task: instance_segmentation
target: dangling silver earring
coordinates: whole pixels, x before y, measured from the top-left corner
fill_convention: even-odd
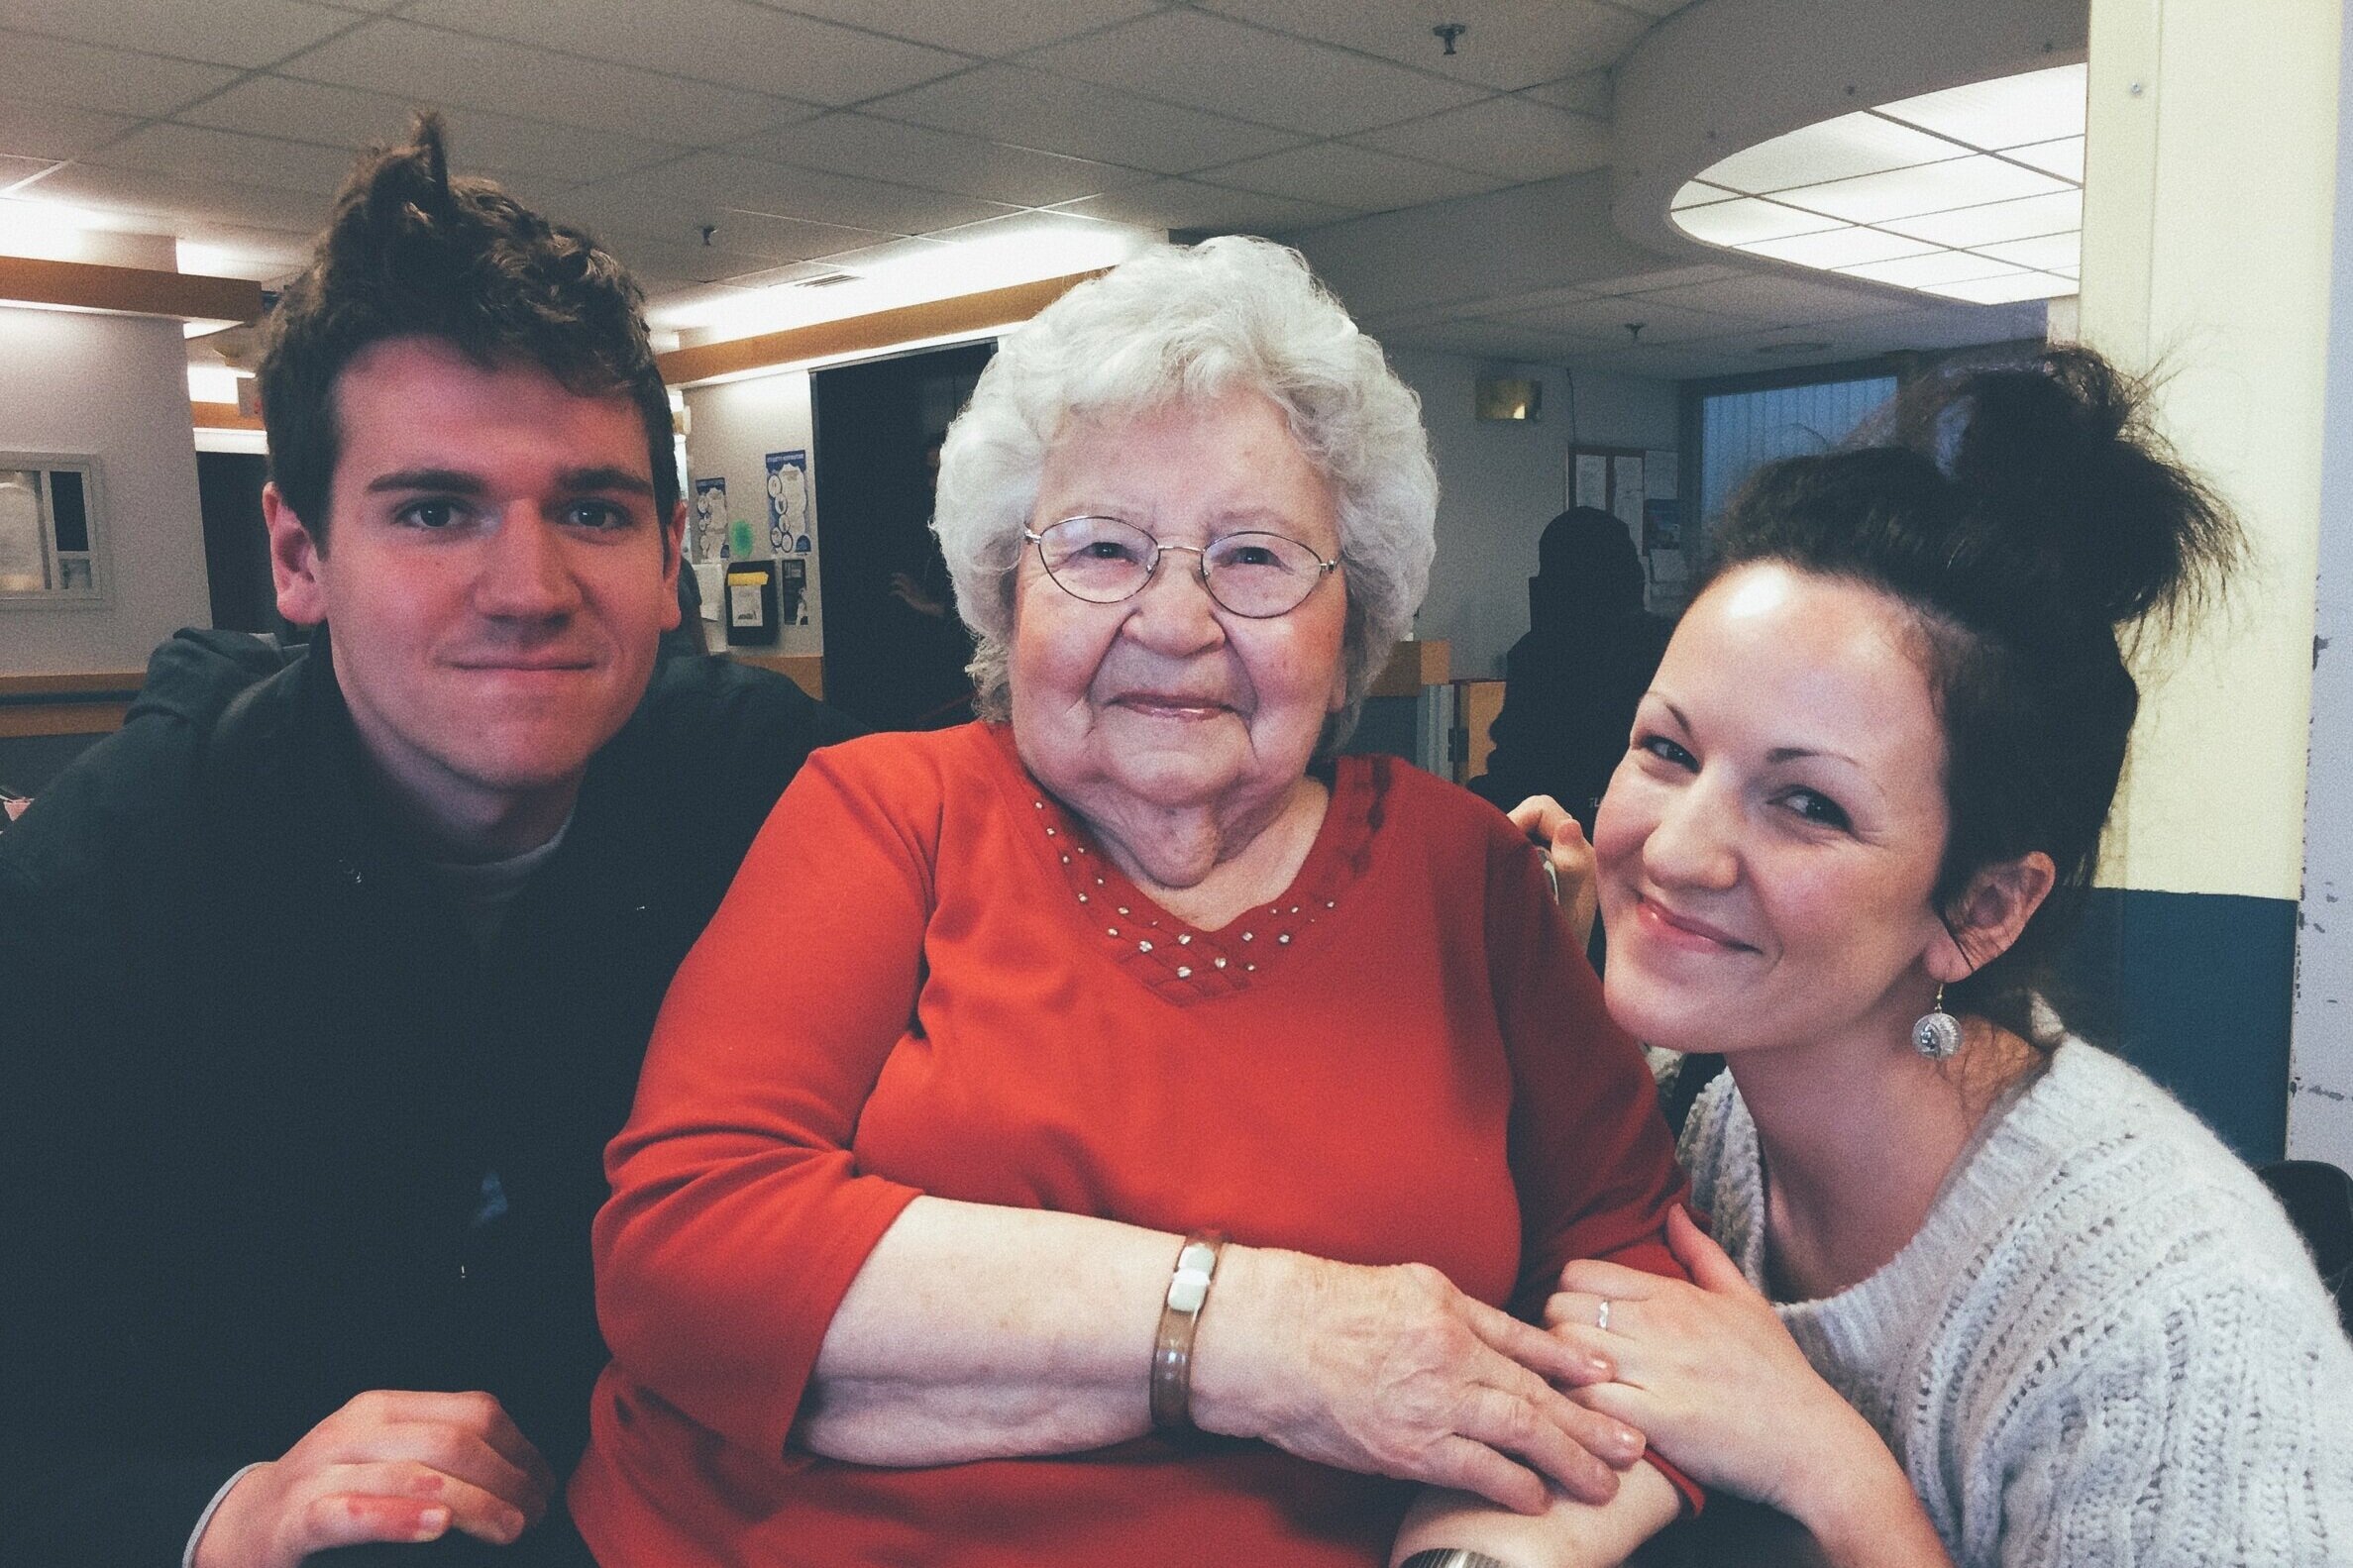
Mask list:
[[[1936,1060],[1948,1059],[1961,1045],[1963,1036],[1959,1020],[1943,1008],[1944,986],[1940,982],[1931,1010],[1917,1020],[1910,1035],[1913,1048],[1924,1057]]]

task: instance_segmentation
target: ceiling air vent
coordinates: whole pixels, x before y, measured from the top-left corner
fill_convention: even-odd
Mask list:
[[[857,275],[846,271],[835,271],[801,280],[797,286],[807,288],[824,288],[858,281]]]

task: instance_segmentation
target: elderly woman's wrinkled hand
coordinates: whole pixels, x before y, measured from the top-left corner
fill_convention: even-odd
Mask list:
[[[1577,943],[1589,942],[1599,903],[1596,855],[1576,817],[1550,795],[1536,795],[1523,801],[1508,813],[1509,820],[1543,850],[1553,877],[1555,893]]]
[[[1552,1385],[1581,1386],[1613,1375],[1610,1363],[1462,1294],[1440,1271],[1426,1266],[1363,1267],[1275,1250],[1235,1248],[1221,1269],[1218,1300],[1203,1318],[1193,1369],[1194,1417],[1206,1429],[1262,1439],[1293,1454],[1339,1468],[1425,1482],[1473,1493],[1522,1514],[1546,1507],[1548,1477],[1572,1497],[1599,1503],[1615,1495],[1618,1469],[1633,1464],[1643,1452],[1642,1434],[1618,1420],[1581,1408]]]
[[[1868,1474],[1884,1467],[1885,1449],[1864,1419],[1816,1373],[1769,1304],[1682,1208],[1669,1215],[1668,1239],[1691,1284],[1589,1259],[1569,1263],[1544,1316],[1561,1340],[1616,1364],[1615,1379],[1578,1389],[1575,1399],[1593,1410],[1642,1426],[1662,1453],[1698,1481],[1802,1517],[1826,1475],[1841,1475],[1842,1456],[1854,1454],[1845,1474]]]

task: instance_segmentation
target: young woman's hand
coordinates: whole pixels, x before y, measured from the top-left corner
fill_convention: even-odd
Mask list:
[[[1568,1264],[1544,1318],[1557,1335],[1618,1367],[1616,1380],[1576,1391],[1574,1399],[1645,1432],[1658,1450],[1699,1481],[1805,1518],[1808,1491],[1829,1468],[1870,1449],[1885,1464],[1887,1450],[1866,1421],[1814,1371],[1764,1296],[1751,1286],[1728,1256],[1679,1207],[1669,1217],[1668,1244],[1691,1276],[1691,1284],[1589,1259]]]

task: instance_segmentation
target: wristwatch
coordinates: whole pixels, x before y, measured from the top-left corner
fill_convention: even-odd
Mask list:
[[[1505,1562],[1488,1554],[1465,1548],[1427,1548],[1410,1555],[1398,1568],[1511,1568]]]

